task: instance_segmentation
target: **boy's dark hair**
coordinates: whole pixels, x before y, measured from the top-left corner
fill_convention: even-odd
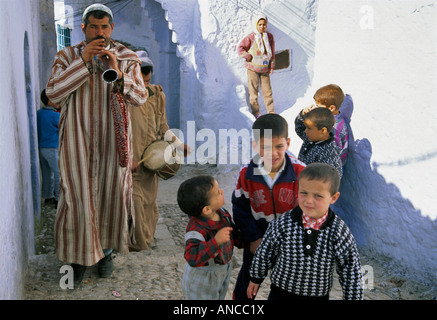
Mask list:
[[[40,98],[41,98],[42,103],[46,106],[48,105],[49,99],[46,94],[46,90],[44,90],[46,89],[42,90]]]
[[[338,171],[331,165],[324,163],[319,163],[315,162],[308,165],[305,169],[301,171],[299,175],[298,180],[305,179],[310,180],[317,180],[326,183],[327,181],[330,185],[330,192],[331,196],[338,192],[339,187],[340,183],[340,177]]]
[[[148,75],[149,73],[153,73],[153,66],[143,66],[145,67],[141,67],[141,71],[144,75]]]
[[[253,123],[252,128],[254,135],[255,140],[257,143],[259,139],[264,138],[265,134],[272,138],[277,137],[283,137],[288,140],[288,124],[286,120],[281,116],[277,114],[270,113],[261,116]],[[269,135],[271,131],[271,136]]]
[[[89,23],[89,17],[92,16],[97,19],[103,19],[104,17],[108,17],[109,19],[109,24],[112,25],[113,21],[111,15],[106,12],[98,10],[94,10],[96,11],[92,11],[87,14],[84,19],[84,24],[85,30]]]
[[[342,90],[338,85],[334,84],[329,84],[318,89],[314,95],[313,98],[318,102],[319,102],[329,108],[332,104],[333,105],[335,106],[337,110],[339,110],[343,101],[345,96]]]
[[[205,175],[201,175],[189,179],[183,182],[179,187],[177,194],[177,201],[179,206],[182,211],[188,215],[196,217],[200,216],[204,207],[209,205],[209,197],[208,192],[214,187],[214,183],[215,179],[211,176]]]
[[[332,132],[331,131],[335,124],[335,118],[332,112],[327,108],[320,107],[312,110],[305,114],[303,117],[304,120],[311,120],[320,131],[323,127],[326,127],[328,132]]]

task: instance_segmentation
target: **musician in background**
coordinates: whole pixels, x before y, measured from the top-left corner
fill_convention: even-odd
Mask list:
[[[55,223],[55,240],[57,259],[72,264],[74,275],[74,288],[81,284],[86,267],[98,264],[99,277],[110,277],[114,268],[111,252],[128,253],[130,240],[129,226],[133,224],[133,215],[131,157],[131,130],[127,107],[143,105],[147,98],[147,92],[141,76],[140,61],[135,53],[119,43],[110,39],[114,27],[112,11],[102,4],[93,4],[84,11],[82,18],[82,29],[86,40],[74,46],[65,48],[57,53],[46,89],[47,95],[52,102],[62,105],[59,128],[60,135],[59,160],[61,181],[58,208]],[[107,82],[102,79],[105,63],[117,72],[115,82]]]
[[[153,64],[146,51],[138,51],[136,52],[141,61],[141,74],[148,91],[148,100],[139,108],[130,108],[133,138],[133,195],[135,210],[135,238],[136,244],[131,244],[130,249],[134,251],[147,250],[153,240],[159,215],[157,202],[158,182],[158,177],[156,173],[148,169],[142,164],[138,165],[144,152],[148,146],[157,140],[165,140],[170,142],[187,156],[192,152],[191,148],[179,140],[169,129],[165,110],[166,98],[162,86],[151,84],[151,80],[153,71]]]

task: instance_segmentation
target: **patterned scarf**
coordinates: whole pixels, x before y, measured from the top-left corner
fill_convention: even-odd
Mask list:
[[[126,106],[120,89],[116,87],[111,93],[111,109],[113,117],[116,139],[118,155],[119,155],[119,163],[121,167],[126,167],[128,164],[128,110]]]
[[[254,30],[255,35],[254,39],[258,47],[263,53],[263,55],[267,56],[269,61],[270,60],[272,56],[272,52],[268,37],[267,31],[262,34],[257,30],[257,25],[260,19],[264,19],[267,23],[267,18],[266,16],[261,14],[261,15],[256,16],[253,22],[254,22],[255,28],[255,32]]]

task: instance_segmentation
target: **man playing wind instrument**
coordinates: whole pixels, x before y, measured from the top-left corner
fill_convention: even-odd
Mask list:
[[[109,277],[113,270],[112,250],[127,254],[130,242],[130,228],[134,220],[131,167],[132,159],[130,122],[127,106],[139,106],[145,103],[148,95],[141,76],[140,61],[135,53],[119,43],[110,39],[114,27],[112,12],[108,7],[100,4],[93,4],[86,9],[83,15],[82,29],[86,39],[75,46],[65,48],[57,53],[46,91],[50,100],[62,105],[59,128],[60,136],[59,153],[60,179],[60,193],[55,225],[55,240],[57,259],[72,264],[74,272],[74,283],[76,288],[81,282],[86,268],[97,263],[100,277]],[[102,77],[104,62],[117,72],[117,79],[111,83],[105,82]]]

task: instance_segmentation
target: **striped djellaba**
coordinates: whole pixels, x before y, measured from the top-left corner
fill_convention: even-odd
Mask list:
[[[129,162],[126,167],[120,167],[113,121],[110,104],[111,92],[116,84],[104,82],[96,60],[85,64],[81,57],[86,44],[84,41],[75,46],[65,48],[56,55],[52,70],[52,74],[46,88],[47,95],[52,102],[62,104],[59,128],[60,135],[59,146],[60,191],[58,207],[55,224],[55,241],[57,258],[61,261],[89,266],[96,264],[104,256],[103,249],[112,248],[121,253],[127,253],[130,239],[129,232],[134,220],[132,193],[131,159],[132,159],[130,121],[128,116],[128,146]],[[135,52],[112,40],[110,49],[116,56],[119,68],[123,73],[121,88],[123,97],[127,106],[139,106],[145,103],[148,96],[141,76],[140,62]]]

